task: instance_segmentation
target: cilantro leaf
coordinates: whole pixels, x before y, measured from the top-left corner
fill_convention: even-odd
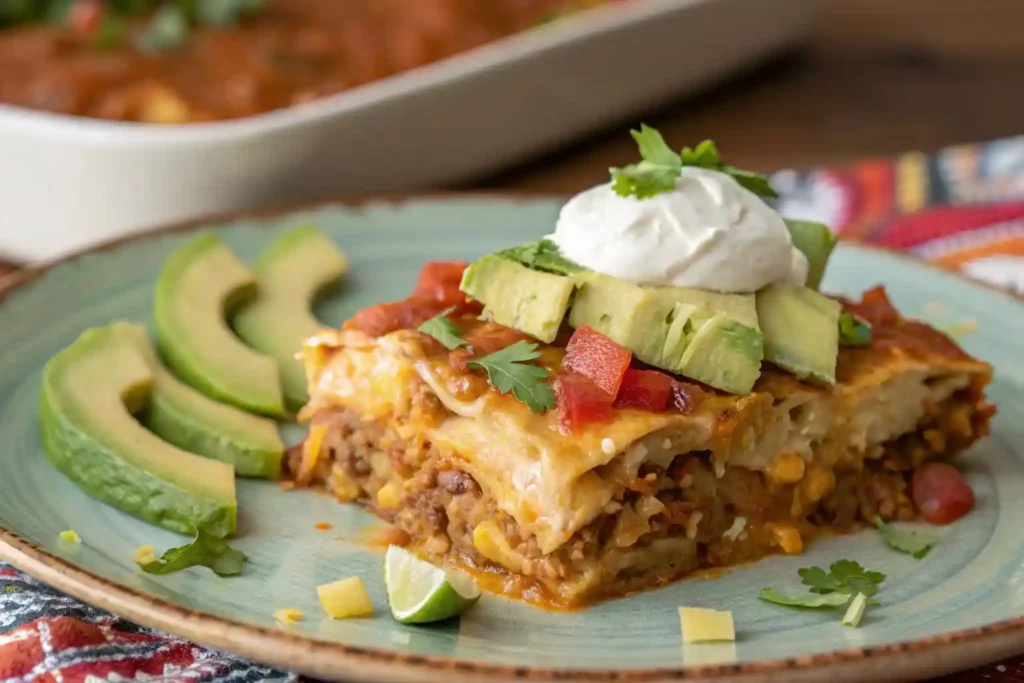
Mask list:
[[[584,268],[562,256],[557,245],[551,240],[546,237],[536,241],[499,251],[496,255],[516,262],[530,268],[559,275],[570,275],[585,270]]]
[[[715,142],[706,139],[693,148],[684,147],[679,154],[673,152],[657,129],[642,124],[639,131],[630,131],[639,148],[642,161],[622,168],[611,168],[612,189],[621,196],[633,196],[639,199],[645,199],[673,189],[683,166],[697,167],[720,172],[730,176],[743,187],[759,196],[774,198],[778,196],[765,176],[751,171],[741,169],[722,163]]]
[[[143,32],[137,39],[137,47],[144,52],[151,53],[165,52],[179,47],[188,41],[191,34],[191,29],[188,18],[185,12],[180,6],[169,4],[160,7],[149,21],[148,25]]]
[[[879,517],[875,517],[875,523],[883,540],[889,547],[912,556],[916,559],[923,559],[938,542],[938,538],[929,534],[902,530],[888,525]]]
[[[789,596],[781,593],[772,587],[760,590],[759,598],[767,602],[785,606],[815,609],[831,609],[848,604],[854,596],[843,593],[832,593],[804,596]]]
[[[195,538],[189,545],[168,549],[159,560],[154,559],[146,562],[138,562],[140,568],[146,573],[158,575],[167,574],[195,566],[206,566],[219,576],[225,577],[239,575],[248,557],[241,551],[231,548],[225,540],[212,536],[197,528]]]
[[[713,169],[721,165],[720,158],[717,148],[714,142],[710,140],[704,140],[695,147],[697,148],[684,147],[681,152],[680,157],[683,165],[690,166]]]
[[[804,585],[810,586],[810,592],[819,594],[838,593],[853,595],[857,593],[863,593],[868,597],[873,596],[878,590],[878,586],[885,578],[884,574],[867,570],[858,563],[851,560],[839,560],[831,565],[828,573],[817,567],[805,568],[798,570]]]
[[[647,162],[641,162],[622,168],[614,168],[610,169],[613,180],[612,187],[613,191],[623,197],[634,196],[638,199],[646,199],[671,190],[675,187],[675,182],[680,175],[678,167],[661,166]]]
[[[839,319],[839,344],[847,346],[865,346],[870,343],[872,336],[872,329],[871,325],[850,313],[842,313]]]
[[[529,363],[539,357],[536,344],[521,340],[505,348],[478,359],[468,362],[469,366],[486,370],[490,384],[503,393],[511,392],[516,399],[524,403],[532,412],[541,413],[556,406],[555,394],[549,383],[544,380],[550,376],[549,370]]]
[[[686,162],[668,146],[659,130],[642,123],[639,131],[629,131],[638,146],[642,160],[653,165],[679,168]]]
[[[469,345],[460,336],[465,330],[454,323],[448,316],[456,309],[454,305],[443,312],[426,321],[419,326],[418,330],[434,338],[450,350]]]

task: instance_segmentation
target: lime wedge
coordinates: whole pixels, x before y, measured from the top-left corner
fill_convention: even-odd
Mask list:
[[[474,581],[463,573],[445,570],[419,559],[409,552],[397,546],[390,546],[385,557],[384,576],[389,608],[394,619],[399,622],[407,624],[436,622],[459,615],[474,604],[479,599],[479,591]]]

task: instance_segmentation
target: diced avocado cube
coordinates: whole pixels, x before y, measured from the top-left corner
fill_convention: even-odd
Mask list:
[[[580,284],[568,319],[573,327],[588,325],[629,349],[641,360],[651,365],[692,378],[731,393],[749,393],[758,376],[762,354],[761,333],[757,326],[756,304],[753,295],[731,295],[679,287],[641,287],[613,277],[592,273],[577,275]]]
[[[758,316],[764,336],[764,352],[767,360],[803,379],[834,386],[838,349],[838,321],[841,311],[840,303],[809,288],[788,284],[774,284],[761,289],[756,296]]]
[[[761,332],[719,313],[703,324],[697,331],[688,345],[676,369],[678,373],[730,393],[743,394],[751,391],[760,374],[760,362],[763,356],[763,340]]]
[[[488,255],[472,263],[464,273],[461,288],[468,296],[484,304],[489,317],[500,324],[513,328],[547,343],[554,341],[564,318],[576,285],[572,278],[534,270],[496,255]]]
[[[823,277],[831,253],[836,243],[836,235],[824,224],[816,222],[786,219],[785,223],[789,231],[794,246],[807,258],[809,264],[806,286],[817,291]]]

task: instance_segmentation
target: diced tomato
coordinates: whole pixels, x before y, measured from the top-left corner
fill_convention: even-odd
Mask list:
[[[344,329],[358,329],[373,337],[381,336],[400,329],[413,329],[443,310],[438,302],[422,302],[408,299],[400,301],[380,304],[361,310],[344,324]]]
[[[943,463],[929,463],[917,470],[912,478],[911,487],[912,498],[925,520],[932,524],[941,525],[948,524],[963,516],[973,508],[975,500],[973,493],[963,476],[953,466]]]
[[[472,328],[463,335],[463,339],[468,343],[477,357],[483,356],[503,349],[519,341],[532,339],[527,335],[512,328],[489,321],[481,325]]]
[[[68,25],[75,34],[85,37],[93,35],[99,28],[105,17],[107,10],[102,0],[78,0],[71,8],[68,18]]]
[[[675,410],[683,414],[688,414],[696,410],[702,401],[704,396],[704,391],[697,385],[690,383],[677,380],[673,382],[673,397],[672,404]]]
[[[845,306],[847,311],[856,315],[871,324],[877,326],[896,323],[899,319],[899,314],[893,305],[884,287],[878,286],[864,292],[860,303],[850,303]]]
[[[611,421],[613,414],[613,397],[606,392],[585,376],[575,373],[563,373],[555,379],[553,387],[556,394],[561,426],[568,431],[575,431],[589,424]]]
[[[614,403],[615,407],[628,407],[655,412],[664,411],[673,393],[673,386],[675,382],[672,377],[659,371],[628,368],[625,372]]]
[[[456,307],[455,313],[462,313],[479,312],[483,307],[477,302],[470,302],[459,288],[464,271],[468,265],[466,262],[428,262],[421,271],[411,298],[419,300],[424,299],[442,304],[441,311],[451,307]]]
[[[625,373],[629,367],[632,357],[631,352],[595,330],[587,326],[580,326],[573,334],[568,343],[562,364],[565,369],[586,376],[613,398],[617,395]]]

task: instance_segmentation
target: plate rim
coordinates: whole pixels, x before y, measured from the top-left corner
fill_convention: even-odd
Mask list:
[[[1024,616],[904,642],[841,650],[791,658],[697,667],[611,670],[546,668],[467,661],[435,655],[408,654],[389,649],[358,646],[250,624],[186,608],[104,578],[79,567],[0,525],[0,559],[38,580],[76,598],[134,622],[280,668],[338,680],[339,675],[351,674],[375,680],[421,681],[424,675],[443,675],[446,681],[472,681],[482,676],[501,681],[545,680],[630,683],[687,680],[754,682],[810,680],[826,672],[833,675],[870,673],[857,669],[870,661],[871,680],[888,680],[898,672],[939,675],[1023,652],[1018,636],[1024,632]],[[0,279],[0,307],[10,294],[45,276],[51,270],[90,255],[173,234],[224,227],[238,221],[280,218],[296,213],[335,208],[349,210],[375,204],[397,206],[423,201],[461,201],[484,200],[514,204],[564,200],[566,196],[554,193],[477,191],[471,192],[390,193],[315,202],[298,202],[256,210],[227,212],[134,231],[75,252],[48,263],[28,267]],[[939,268],[896,250],[846,239],[846,247],[893,256],[915,267],[931,270],[1024,306],[1024,298],[954,271]],[[955,651],[956,657],[934,656],[930,666],[921,667],[922,655]]]

